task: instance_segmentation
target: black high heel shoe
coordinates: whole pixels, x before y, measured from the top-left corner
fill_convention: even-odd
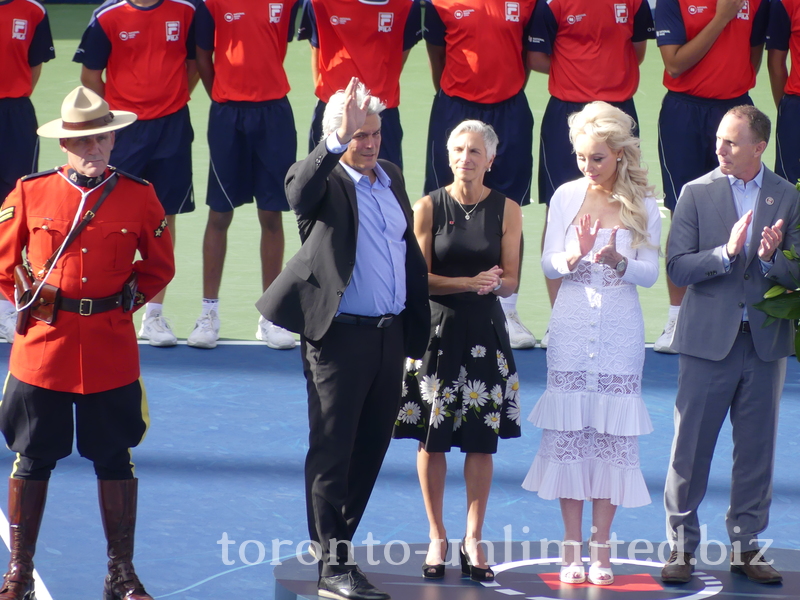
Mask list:
[[[447,555],[449,551],[449,540],[446,540],[446,547],[442,564],[432,565],[425,563],[422,566],[422,572],[423,578],[430,579],[440,579],[444,577],[447,559]]]
[[[463,538],[461,543],[460,552],[461,566],[462,576],[469,576],[472,581],[481,582],[494,581],[494,574],[491,568],[492,567],[482,568],[472,565],[471,560],[466,550],[465,538]]]

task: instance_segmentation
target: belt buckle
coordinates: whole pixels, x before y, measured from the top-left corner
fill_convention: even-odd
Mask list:
[[[390,326],[393,320],[394,316],[395,315],[385,315],[380,318],[380,319],[377,325],[377,328],[386,328]]]
[[[79,307],[79,311],[78,311],[81,316],[91,316],[93,308],[93,300],[90,298],[84,298],[80,300]]]

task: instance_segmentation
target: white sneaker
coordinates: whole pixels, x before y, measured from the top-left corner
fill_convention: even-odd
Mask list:
[[[536,343],[536,339],[532,333],[523,325],[516,310],[505,311],[506,320],[512,349],[522,349],[533,348]]]
[[[671,348],[675,330],[677,318],[669,317],[666,324],[663,332],[653,345],[654,351],[669,354],[677,354],[677,352]]]
[[[258,327],[256,333],[256,338],[261,341],[265,342],[268,347],[281,350],[290,349],[295,348],[296,341],[292,333],[282,328],[263,318],[263,316],[259,318]]]
[[[220,320],[215,310],[211,310],[201,316],[196,320],[195,327],[188,337],[187,345],[198,348],[212,349],[216,347],[219,338],[220,324]]]
[[[15,334],[17,314],[16,311],[6,311],[0,315],[0,338],[2,338],[9,343],[13,343]]]
[[[545,349],[548,347],[549,341],[549,328],[548,328],[545,333],[543,337],[539,342],[540,348]]]
[[[142,325],[138,334],[139,338],[145,340],[149,340],[149,345],[159,347],[168,347],[177,345],[177,338],[173,332],[170,324],[166,318],[159,312],[153,311],[150,316],[143,318]]]

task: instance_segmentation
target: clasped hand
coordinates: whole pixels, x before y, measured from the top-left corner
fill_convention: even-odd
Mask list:
[[[503,271],[499,266],[496,265],[487,271],[481,272],[472,279],[474,290],[478,295],[486,295],[494,291],[502,282],[501,278]]]

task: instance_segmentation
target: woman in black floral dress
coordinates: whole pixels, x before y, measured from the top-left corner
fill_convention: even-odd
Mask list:
[[[430,527],[430,544],[423,570],[424,578],[443,577],[448,543],[442,514],[447,453],[454,445],[467,454],[464,468],[468,505],[466,534],[461,547],[463,573],[483,582],[494,578],[479,544],[492,477],[492,456],[496,451],[498,438],[520,437],[519,381],[498,296],[508,296],[515,290],[518,280],[521,227],[521,208],[513,201],[483,185],[484,175],[494,161],[498,140],[492,126],[469,119],[455,128],[448,141],[449,159],[455,182],[419,200],[414,207],[414,233],[428,262],[432,317],[431,341],[423,361],[407,361],[401,406],[393,437],[419,439],[417,468]]]

